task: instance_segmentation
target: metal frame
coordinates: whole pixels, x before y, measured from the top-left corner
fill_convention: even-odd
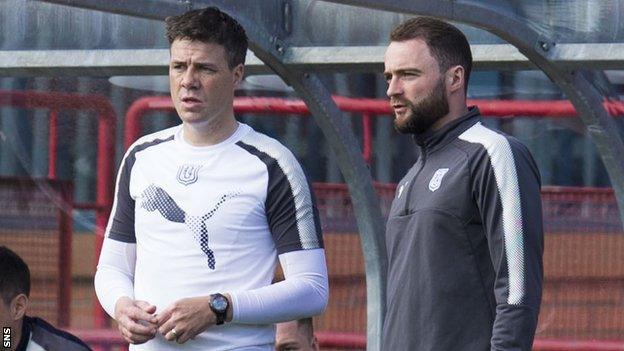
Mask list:
[[[256,21],[253,7],[239,1],[195,1],[153,0],[149,2],[130,2],[119,0],[103,2],[96,0],[39,0],[48,2],[133,16],[161,20],[168,15],[181,13],[194,7],[216,5],[236,18],[246,29],[250,37],[250,47],[257,57],[278,74],[298,92],[312,112],[337,158],[340,169],[349,186],[361,235],[366,264],[368,303],[368,350],[381,350],[381,329],[385,312],[385,269],[387,260],[383,235],[383,225],[377,198],[372,186],[372,180],[357,147],[356,139],[341,116],[340,112],[316,74],[302,69],[317,69],[315,55],[321,52],[322,48],[301,48],[291,47],[283,30],[269,27],[266,21]],[[563,45],[541,35],[515,15],[503,13],[472,3],[461,3],[453,1],[352,0],[329,0],[332,2],[400,13],[431,16],[464,23],[484,29],[507,41],[552,79],[571,100],[595,143],[609,174],[618,201],[621,217],[624,218],[624,164],[620,158],[624,151],[624,145],[615,125],[602,104],[604,97],[588,78],[582,64],[574,64],[578,57],[595,57],[597,52],[606,52],[613,60],[597,60],[591,65],[603,62],[605,68],[620,68],[617,57],[622,57],[622,47],[611,43],[608,50],[598,50],[590,44],[584,44],[581,51],[573,44]],[[345,55],[351,49],[341,49],[327,66],[334,69],[355,68],[357,64],[350,65],[339,55]],[[274,20],[282,21],[280,28],[288,28],[288,23],[298,23],[285,16]],[[283,0],[282,5],[287,5],[289,1]],[[358,63],[364,67],[369,63]],[[487,55],[494,52],[485,50]]]
[[[62,76],[167,75],[168,69],[169,49],[127,49],[125,50],[42,50],[0,51],[0,76],[23,77]],[[313,72],[325,71],[348,72],[381,72],[383,68],[383,56],[386,46],[341,46],[337,47],[291,47],[285,50],[281,63],[290,69]],[[557,50],[548,58],[561,69],[582,69],[588,67],[598,70],[624,70],[624,42],[615,44],[557,44]],[[471,46],[473,57],[473,68],[485,70],[522,70],[539,69],[528,59],[513,45],[505,44],[477,44]],[[263,74],[272,73],[271,69],[252,53],[248,52],[245,68],[246,74]]]

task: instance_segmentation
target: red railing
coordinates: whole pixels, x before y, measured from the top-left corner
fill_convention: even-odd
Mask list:
[[[566,100],[469,100],[467,104],[478,106],[482,114],[487,117],[508,118],[514,118],[520,116],[528,116],[565,118],[578,116],[572,104]],[[341,111],[362,114],[363,145],[363,156],[366,162],[370,163],[372,152],[372,116],[389,115],[392,113],[388,100],[382,99],[348,98],[334,95],[334,100]],[[234,102],[234,113],[281,114],[290,114],[306,116],[310,113],[303,100],[294,99],[255,97],[235,97]],[[141,120],[148,111],[174,111],[173,101],[167,96],[152,96],[138,99],[128,109],[125,122],[125,146],[128,147],[140,136]],[[605,101],[604,106],[612,116],[624,116],[624,102],[616,101]]]

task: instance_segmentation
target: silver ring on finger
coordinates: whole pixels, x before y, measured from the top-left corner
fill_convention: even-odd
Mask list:
[[[175,338],[177,339],[179,336],[176,330],[175,329],[174,327],[172,330],[171,328],[171,331]]]

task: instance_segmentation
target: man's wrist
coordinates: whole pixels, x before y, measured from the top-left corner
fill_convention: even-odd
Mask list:
[[[123,307],[124,306],[120,306],[120,304],[126,304],[124,305],[131,304],[132,304],[133,300],[131,297],[127,296],[120,296],[116,301],[114,307],[114,314],[113,318],[116,320],[117,320],[119,311],[119,309]]]
[[[223,295],[225,296],[228,301],[228,306],[226,317],[226,322],[231,322],[233,318],[233,307],[231,295],[228,293],[224,293]]]
[[[220,293],[216,293],[211,295],[210,296],[209,305],[216,318],[216,325],[221,325],[232,320],[232,312],[231,299],[230,297]]]

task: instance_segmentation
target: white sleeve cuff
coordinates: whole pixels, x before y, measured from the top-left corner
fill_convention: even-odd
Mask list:
[[[126,296],[134,299],[134,271],[136,259],[136,243],[127,243],[105,238],[98,264],[94,282],[96,294],[100,303],[104,309],[110,316],[114,318],[115,305],[119,298]]]
[[[327,270],[324,249],[313,249],[288,252],[278,256],[284,273],[285,280],[274,284],[253,290],[230,293],[233,307],[233,318],[232,322],[250,324],[266,324],[294,320],[320,314],[325,310],[328,300],[329,291]]]

